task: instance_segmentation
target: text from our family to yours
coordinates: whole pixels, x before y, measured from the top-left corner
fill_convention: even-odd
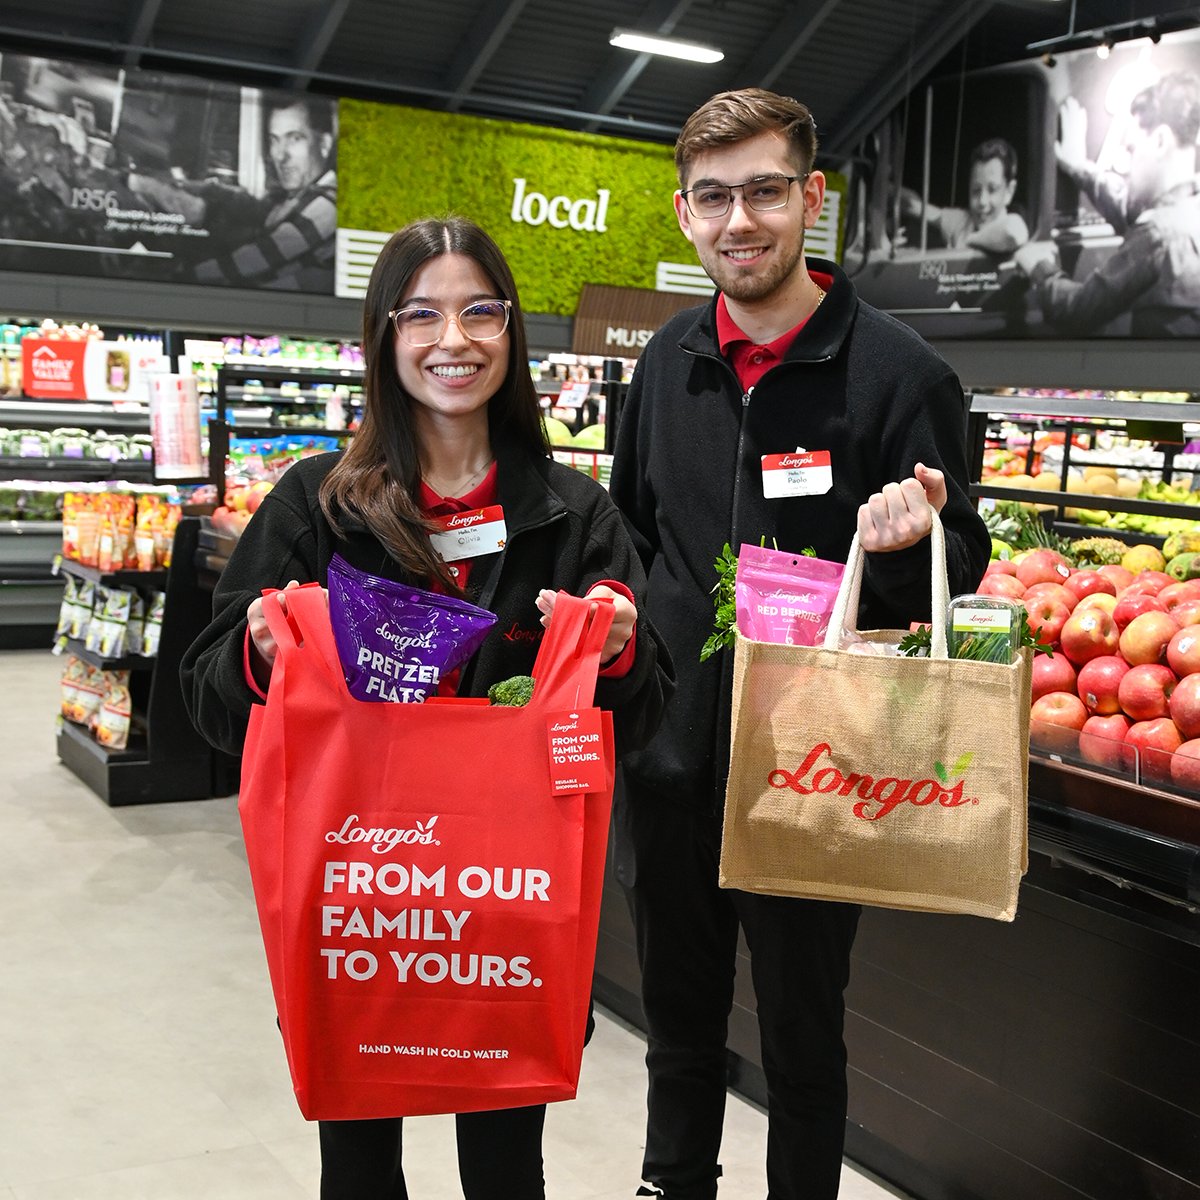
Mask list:
[[[319,951],[326,964],[326,978],[363,981],[374,978],[380,970],[394,972],[397,984],[452,984],[481,987],[540,987],[543,981],[532,974],[529,957],[451,950],[451,946],[462,941],[472,909],[455,907],[377,907],[369,901],[362,904],[321,904],[321,938],[383,939],[430,944],[428,949],[392,949],[381,955],[371,950],[322,946]],[[324,865],[323,893],[367,897],[376,895],[445,898],[447,891],[447,869],[444,864],[428,872],[416,865],[406,866],[395,862],[327,861]],[[467,866],[453,877],[453,894],[471,901],[489,896],[505,901],[550,902],[550,873],[537,867]]]

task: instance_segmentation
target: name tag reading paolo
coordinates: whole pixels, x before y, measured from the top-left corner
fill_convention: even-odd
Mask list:
[[[761,458],[763,478],[763,494],[767,499],[822,495],[832,490],[832,474],[830,453],[826,451],[804,451],[784,454],[766,455]]]
[[[433,546],[444,562],[453,562],[499,552],[506,545],[507,533],[502,507],[497,505],[439,516],[433,519],[439,530],[429,535]]]

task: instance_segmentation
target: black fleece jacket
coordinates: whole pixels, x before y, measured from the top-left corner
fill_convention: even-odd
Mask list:
[[[833,287],[780,361],[745,398],[730,364],[719,353],[714,304],[678,313],[653,337],[638,362],[621,418],[610,490],[630,529],[649,578],[649,613],[671,651],[679,687],[650,746],[624,760],[630,780],[670,801],[719,807],[727,767],[732,653],[699,662],[700,648],[713,627],[714,562],[727,541],[735,551],[745,541],[797,552],[811,545],[820,559],[845,562],[861,503],[886,484],[911,476],[917,461],[945,472],[949,498],[941,514],[945,528],[951,595],[972,590],[990,556],[987,531],[967,495],[966,415],[962,388],[950,367],[911,329],[859,300],[847,276],[834,264],[810,258],[810,268],[833,276]],[[867,555],[859,628],[903,628],[930,615],[930,548],[928,538],[905,550]],[[801,450],[830,452],[834,487],[825,495],[771,500],[763,496],[761,455]]]
[[[481,696],[491,684],[514,675],[530,674],[543,632],[535,602],[540,587],[581,595],[593,584],[606,579],[623,582],[633,592],[639,613],[634,661],[626,677],[598,680],[596,703],[613,712],[618,753],[644,745],[655,729],[674,682],[669,658],[645,612],[645,575],[619,515],[604,489],[585,475],[547,459],[535,459],[498,449],[497,489],[508,531],[504,551],[475,560],[469,577],[468,599],[496,613],[499,621],[460,675],[459,694]],[[241,536],[214,594],[214,620],[185,653],[181,669],[184,696],[195,725],[212,744],[236,755],[241,752],[252,704],[260,701],[245,680],[246,608],[264,587],[283,587],[292,579],[326,585],[328,563],[335,552],[363,571],[419,586],[422,582],[406,576],[371,532],[346,520],[346,537],[335,535],[317,502],[320,485],[340,455],[326,454],[303,460],[290,469],[267,496]]]

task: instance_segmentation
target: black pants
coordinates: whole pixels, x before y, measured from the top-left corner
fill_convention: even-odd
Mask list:
[[[546,1106],[536,1106],[458,1115],[455,1119],[460,1182],[465,1200],[545,1200],[542,1157],[542,1135]],[[320,1122],[321,1171],[320,1200],[409,1200],[401,1164],[403,1123],[401,1119]]]
[[[860,909],[856,906],[757,895],[718,888],[720,821],[709,811],[665,804],[651,795],[640,795],[626,783],[618,797],[616,863],[634,915],[648,1035],[648,1124],[642,1177],[662,1189],[668,1200],[711,1200],[716,1194],[725,1099],[727,1025],[732,1004],[739,923],[749,946],[768,1096],[767,1200],[833,1200],[838,1194],[847,1103],[846,1054],[843,1040],[844,992]]]

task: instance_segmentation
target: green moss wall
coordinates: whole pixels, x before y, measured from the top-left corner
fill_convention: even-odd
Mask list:
[[[339,226],[389,232],[416,218],[453,213],[471,218],[488,230],[509,258],[527,311],[573,314],[583,283],[653,288],[657,261],[696,263],[694,253],[678,229],[671,202],[676,183],[671,151],[668,146],[342,98],[339,109]],[[573,199],[595,198],[599,188],[611,191],[604,233],[554,228],[548,222],[534,226],[510,220],[515,178],[524,177],[527,191]]]

